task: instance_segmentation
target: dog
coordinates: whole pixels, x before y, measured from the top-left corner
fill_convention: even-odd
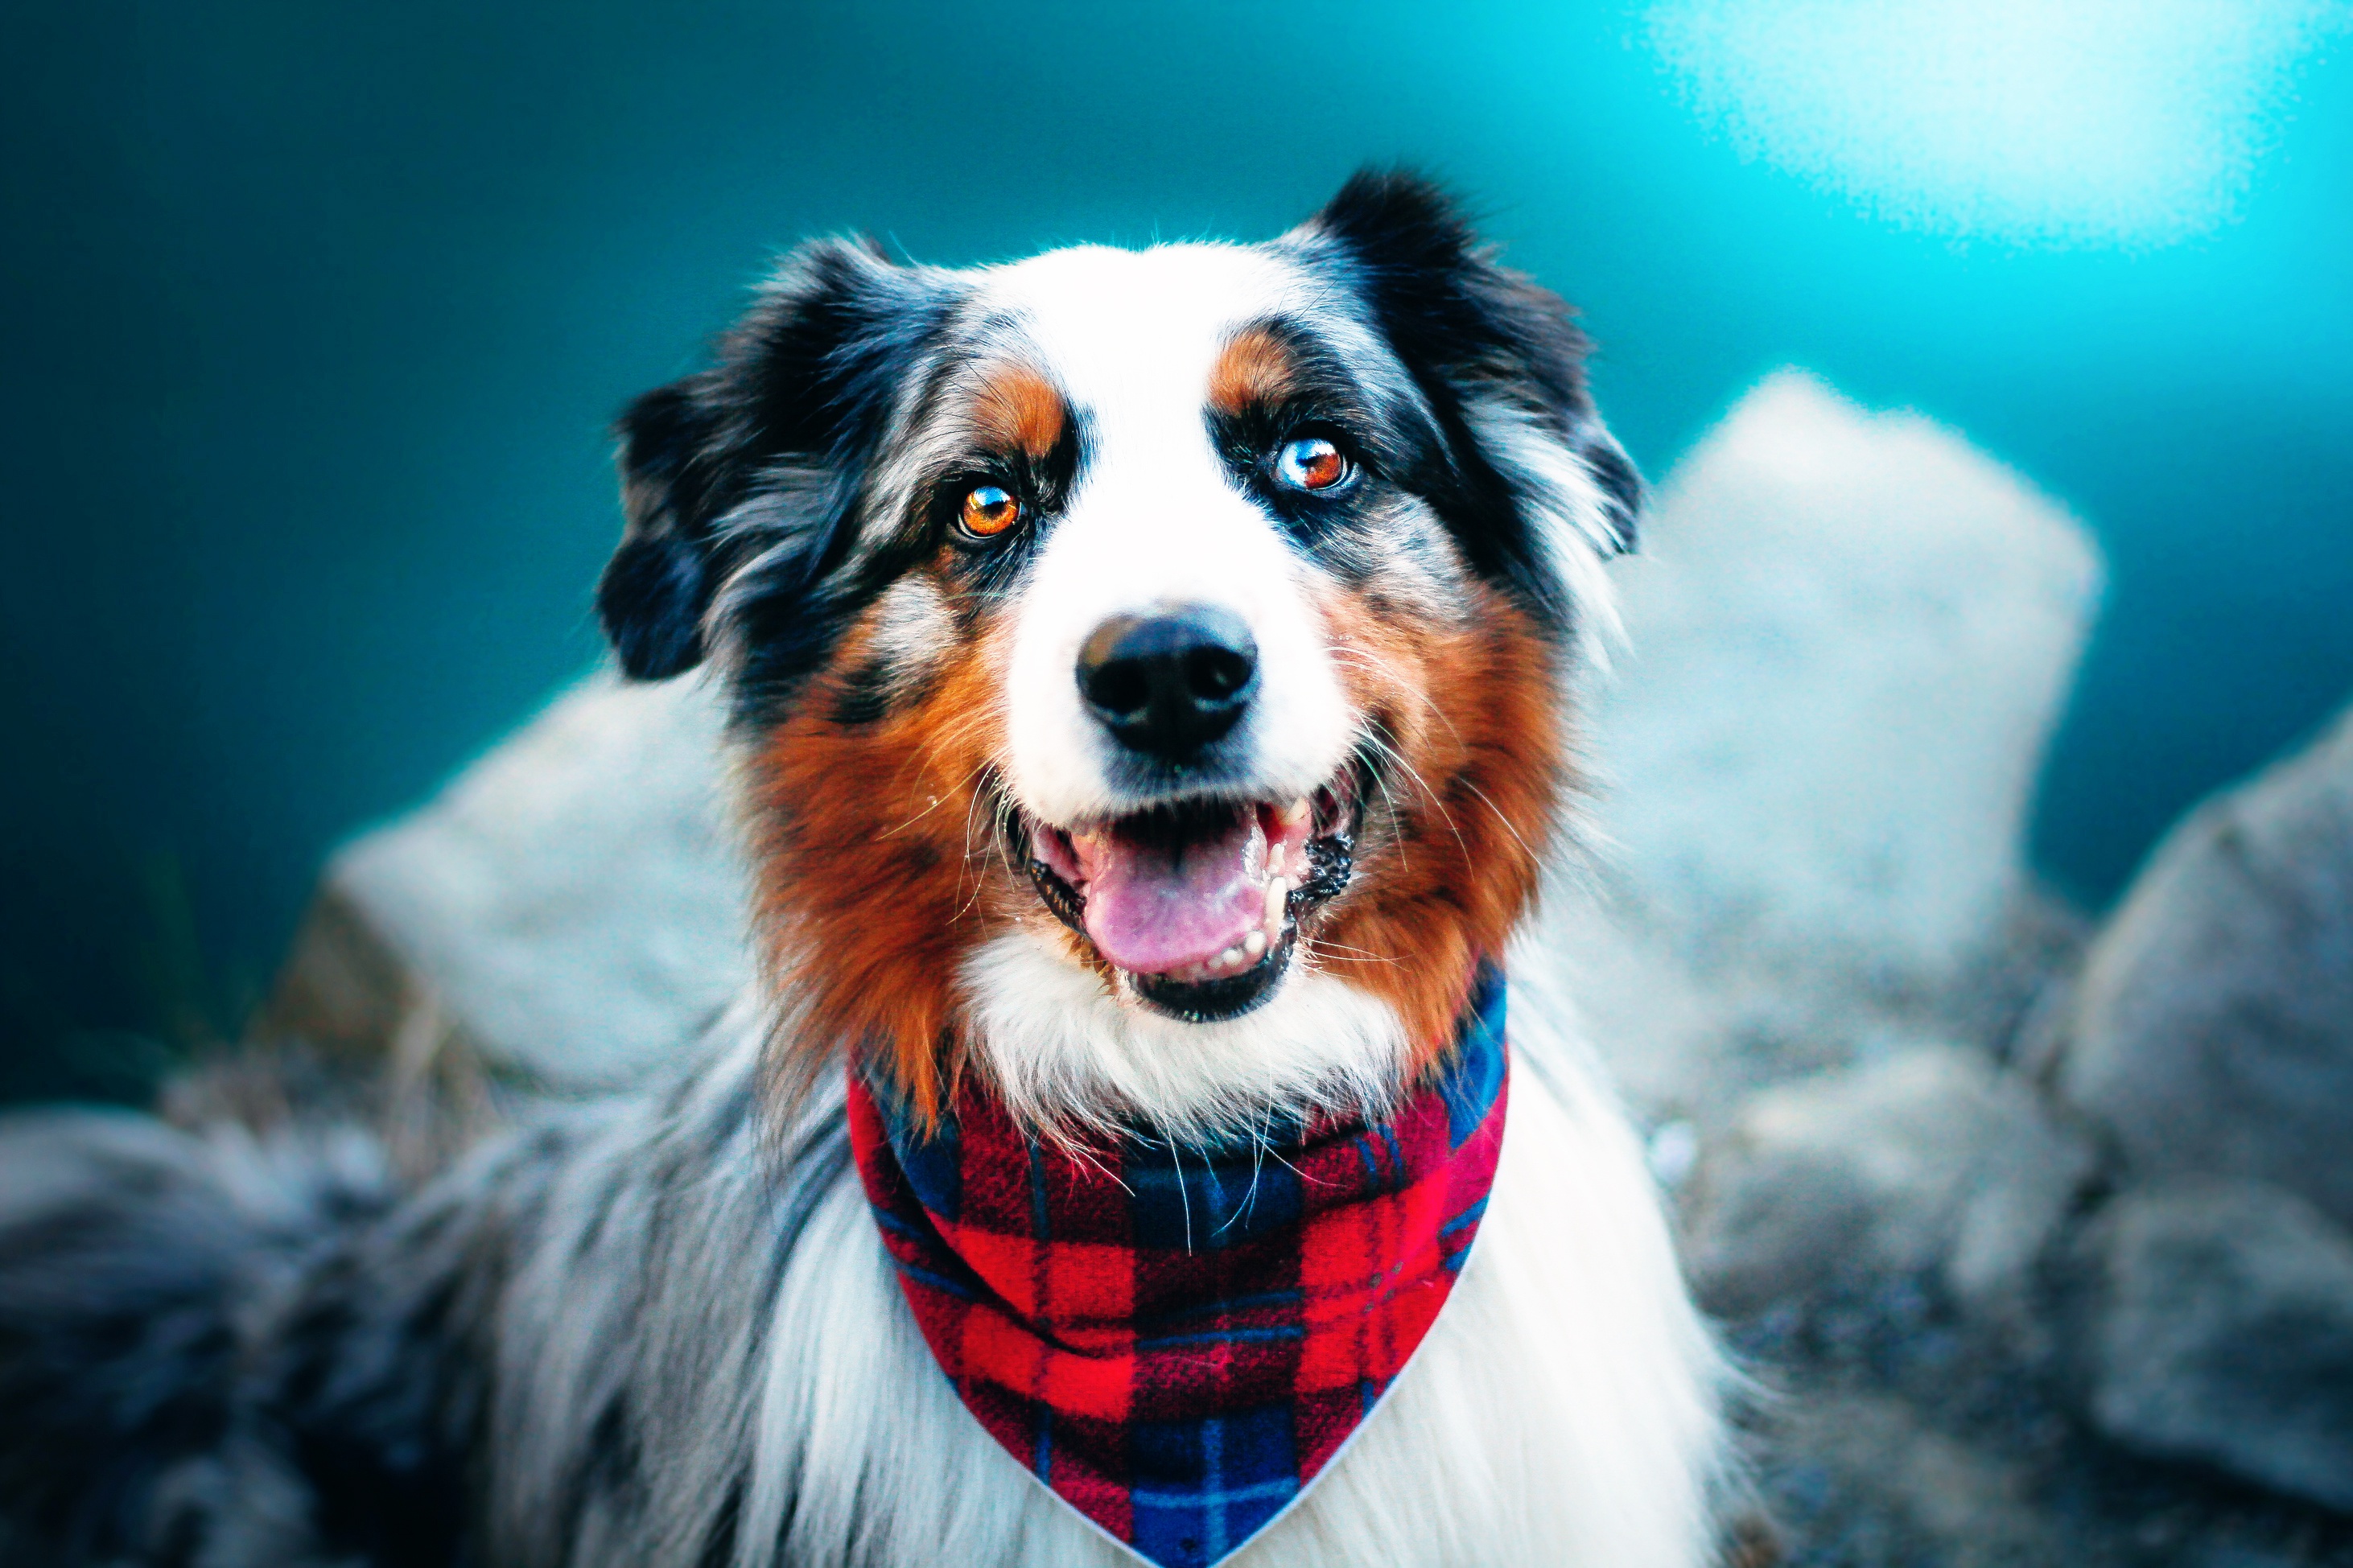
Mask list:
[[[905,264],[869,243],[821,239],[794,252],[701,370],[636,402],[618,427],[626,531],[598,585],[599,616],[628,677],[713,681],[730,713],[726,767],[748,851],[762,980],[664,1089],[536,1114],[405,1192],[360,1131],[319,1122],[261,1136],[90,1112],[19,1116],[0,1141],[0,1552],[25,1563],[302,1565],[1531,1564],[1696,1568],[1725,1550],[1730,1374],[1685,1291],[1637,1138],[1514,941],[1576,842],[1577,706],[1613,625],[1605,561],[1634,544],[1641,481],[1593,407],[1569,309],[1484,249],[1448,195],[1410,174],[1369,171],[1274,242],[1068,248],[965,271]]]

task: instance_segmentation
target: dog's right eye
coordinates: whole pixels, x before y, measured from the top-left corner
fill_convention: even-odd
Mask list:
[[[1289,488],[1312,492],[1330,490],[1339,486],[1349,477],[1350,464],[1335,442],[1319,436],[1297,437],[1286,442],[1277,454],[1275,467],[1278,479]]]
[[[973,487],[964,497],[957,520],[959,528],[971,538],[986,540],[1001,534],[1019,521],[1023,510],[1019,501],[1007,489],[994,484],[980,484]]]

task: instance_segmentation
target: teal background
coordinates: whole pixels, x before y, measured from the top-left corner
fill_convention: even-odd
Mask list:
[[[871,227],[925,260],[999,258],[1061,240],[1274,233],[1310,211],[1360,161],[1414,161],[1469,192],[1512,258],[1586,307],[1605,411],[1652,476],[1764,371],[1795,362],[1867,403],[1914,405],[1959,428],[2075,509],[2097,530],[2112,566],[2107,612],[2042,784],[2034,852],[2057,883],[2096,906],[2180,807],[2306,732],[2353,688],[2353,80],[2343,59],[2320,63],[2232,226],[2158,249],[2027,249],[1910,233],[1740,155],[1685,109],[1622,6],[1198,4],[1157,12],[1072,5],[311,5],[239,0],[201,5],[13,5],[0,17],[0,1096],[132,1093],[174,1046],[231,1028],[272,967],[322,851],[353,826],[409,803],[596,655],[588,591],[617,526],[603,427],[628,396],[687,367],[776,250],[814,231]]]

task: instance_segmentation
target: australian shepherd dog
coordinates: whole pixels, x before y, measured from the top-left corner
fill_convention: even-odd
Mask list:
[[[1413,176],[1370,173],[1274,242],[1071,248],[965,271],[904,264],[867,243],[816,241],[791,256],[701,370],[636,402],[619,426],[627,529],[598,588],[601,619],[629,677],[712,680],[731,714],[726,768],[748,852],[761,984],[660,1088],[533,1115],[401,1191],[356,1131],[300,1125],[267,1135],[90,1112],[18,1116],[0,1138],[0,1548],[7,1563],[407,1565],[1421,1564],[1695,1568],[1723,1551],[1724,1367],[1686,1294],[1637,1137],[1542,994],[1538,949],[1513,944],[1576,836],[1577,700],[1613,622],[1604,562],[1633,543],[1639,479],[1594,410],[1568,308],[1482,248],[1447,197]],[[1085,1322],[1050,1311],[1048,1287],[1087,1300]]]

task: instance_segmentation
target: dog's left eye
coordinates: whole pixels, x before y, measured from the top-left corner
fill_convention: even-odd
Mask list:
[[[1334,442],[1319,436],[1290,439],[1279,451],[1276,461],[1276,477],[1285,485],[1306,491],[1326,491],[1339,485],[1349,476],[1351,465]]]
[[[1020,520],[1023,509],[1020,502],[1006,489],[996,485],[983,484],[973,487],[963,498],[958,521],[965,532],[977,539],[992,538],[1006,531]]]

